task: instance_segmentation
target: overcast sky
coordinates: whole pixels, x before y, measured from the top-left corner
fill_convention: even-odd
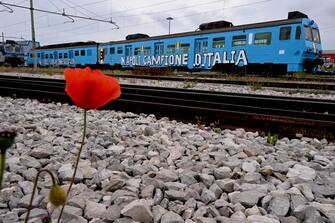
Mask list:
[[[316,21],[320,28],[322,41],[324,49],[335,49],[335,0],[329,0],[212,0],[92,0],[34,0],[34,7],[40,9],[61,12],[65,9],[65,13],[108,20],[112,17],[121,29],[117,29],[111,24],[78,19],[72,24],[66,17],[35,12],[36,41],[40,41],[42,45],[67,42],[88,41],[107,42],[113,40],[123,40],[126,35],[134,33],[145,33],[151,36],[159,35],[168,33],[168,24],[167,17],[175,18],[171,23],[171,33],[175,33],[196,30],[201,23],[220,20],[227,20],[237,25],[283,19],[287,18],[287,12],[298,10],[303,12]],[[14,13],[1,12],[0,27],[0,32],[4,32],[6,36],[21,37],[31,40],[30,11],[13,7]],[[2,2],[29,6],[29,0],[5,0]],[[0,4],[0,10],[5,9]]]

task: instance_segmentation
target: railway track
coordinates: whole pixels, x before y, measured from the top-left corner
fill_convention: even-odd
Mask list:
[[[155,80],[179,81],[183,81],[201,83],[214,83],[218,84],[241,85],[248,85],[257,84],[264,87],[290,88],[301,89],[310,89],[327,90],[331,90],[335,91],[335,86],[334,81],[335,79],[329,78],[323,80],[310,78],[306,79],[280,80],[274,80],[270,81],[266,80],[257,80],[256,77],[254,81],[248,80],[231,80],[222,78],[218,78],[219,76],[215,78],[201,77],[179,76],[180,77],[172,76],[161,76],[139,75],[114,75],[114,76],[122,78],[142,79]]]
[[[297,133],[301,133],[306,136],[331,139],[335,139],[335,101],[282,97],[267,96],[247,94],[240,94],[215,92],[142,86],[126,85],[122,85],[122,95],[119,99],[108,104],[102,109],[114,109],[124,111],[131,111],[137,113],[152,113],[159,117],[166,116],[181,121],[202,124],[206,124],[215,123],[215,127],[226,128],[244,128],[248,130],[278,133],[282,136],[293,136]],[[72,104],[69,98],[64,92],[65,80],[60,80],[7,76],[0,76],[0,95],[37,99],[43,101],[54,101],[68,103]]]

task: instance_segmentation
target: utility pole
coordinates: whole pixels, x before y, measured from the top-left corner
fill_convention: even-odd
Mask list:
[[[174,19],[171,17],[167,17],[169,18],[165,18],[168,20],[169,24],[169,32],[168,32],[170,35],[170,31],[171,21]]]
[[[31,19],[31,23],[32,39],[33,54],[34,68],[35,69],[37,68],[36,55],[36,51],[35,36],[34,19],[34,15],[33,10],[34,12],[33,4],[33,0],[30,0],[30,5]]]
[[[4,39],[4,32],[2,32],[2,40],[3,46],[5,44]]]

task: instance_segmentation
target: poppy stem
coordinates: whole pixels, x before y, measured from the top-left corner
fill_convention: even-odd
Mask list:
[[[5,167],[6,153],[5,151],[3,152],[1,152],[0,155],[0,191],[2,188],[2,184]]]
[[[46,169],[41,169],[43,170],[39,170],[36,176],[34,183],[34,185],[32,193],[28,207],[28,211],[26,216],[25,219],[25,223],[27,223],[29,219],[30,213],[31,210],[33,205],[33,201],[35,194],[37,186],[39,175],[43,172],[45,172],[49,174],[52,180],[52,184],[55,185],[56,183],[55,177],[54,176],[51,171],[50,171]]]
[[[70,185],[67,192],[67,197],[68,197],[75,179],[76,171],[77,173],[78,165],[80,160],[80,156],[82,151],[82,149],[84,145],[86,133],[87,123],[87,111],[88,110],[84,109],[84,118],[83,135],[81,145],[78,152],[76,161],[75,166],[74,172],[72,177]],[[63,205],[58,218],[57,223],[60,223],[61,219],[66,203]]]

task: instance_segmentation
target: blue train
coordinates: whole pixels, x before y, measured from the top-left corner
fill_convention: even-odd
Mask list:
[[[305,71],[310,72],[316,69],[318,65],[322,64],[320,57],[322,49],[318,25],[305,14],[296,11],[288,13],[288,19],[244,25],[234,26],[231,22],[221,21],[201,24],[197,31],[151,37],[144,34],[135,34],[127,36],[126,40],[103,43],[89,42],[79,42],[44,46],[37,49],[37,62],[39,66],[68,66],[72,67],[89,66],[98,66],[108,68],[159,67],[167,67],[192,70],[219,70],[225,72],[272,72],[279,73],[301,72]],[[33,64],[32,52],[27,60],[29,65]]]

